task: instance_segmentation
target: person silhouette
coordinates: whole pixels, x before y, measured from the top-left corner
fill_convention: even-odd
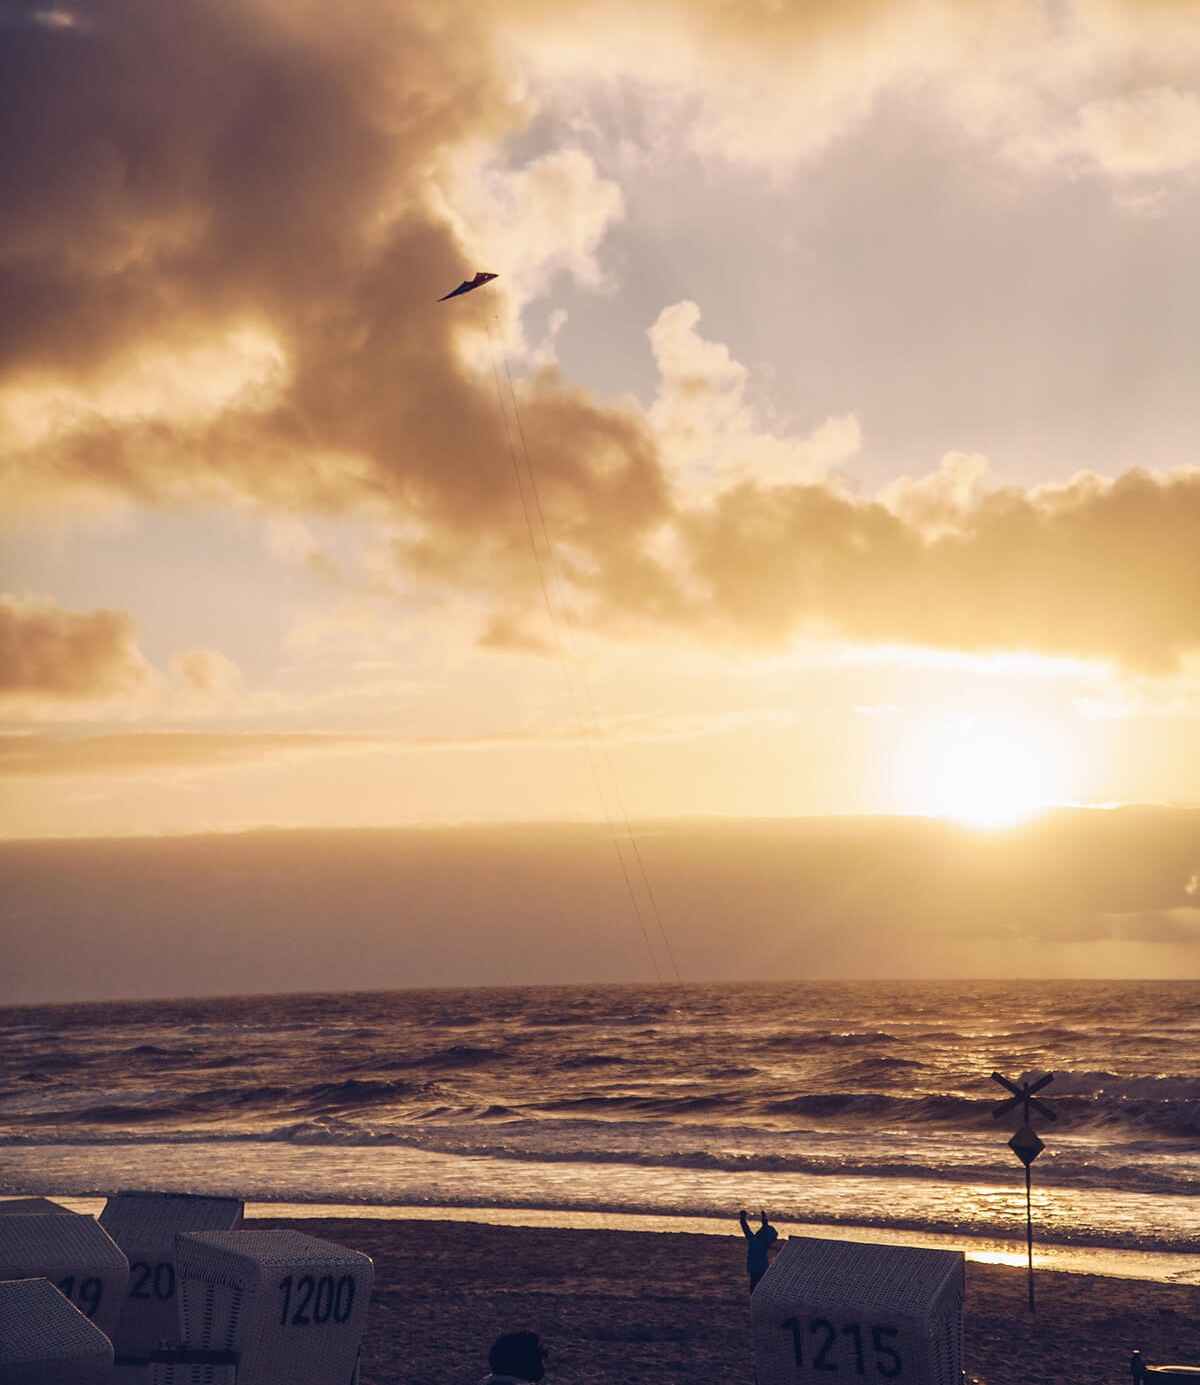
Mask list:
[[[523,1385],[527,1382],[540,1382],[545,1374],[548,1352],[537,1333],[530,1331],[519,1331],[503,1334],[497,1338],[488,1352],[489,1373],[479,1385]]]
[[[778,1237],[778,1231],[769,1223],[764,1210],[760,1210],[760,1226],[755,1231],[751,1230],[746,1210],[742,1209],[739,1215],[740,1225],[748,1242],[747,1253],[747,1269],[749,1276],[749,1290],[751,1295],[768,1268],[768,1249]]]

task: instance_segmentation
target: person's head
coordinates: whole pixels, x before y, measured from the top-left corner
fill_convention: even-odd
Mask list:
[[[532,1382],[541,1381],[545,1373],[545,1363],[548,1354],[537,1333],[530,1331],[520,1331],[501,1335],[493,1344],[488,1354],[489,1367],[493,1373],[513,1376]]]

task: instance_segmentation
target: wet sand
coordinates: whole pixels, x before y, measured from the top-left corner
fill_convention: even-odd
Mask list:
[[[551,1349],[546,1385],[618,1385],[649,1380],[658,1385],[753,1385],[754,1367],[742,1238],[735,1223],[728,1237],[665,1232],[622,1232],[366,1218],[291,1221],[253,1217],[246,1226],[287,1226],[360,1250],[374,1259],[376,1279],[362,1354],[362,1385],[474,1385],[486,1372],[486,1349],[498,1333],[527,1327],[540,1333]],[[1173,1362],[1200,1365],[1200,1287],[1047,1271],[1035,1274],[1036,1313],[1029,1314],[1025,1270],[968,1262],[964,1333],[967,1379],[987,1385],[1121,1385],[1129,1380],[1129,1353],[1139,1348],[1149,1365]]]

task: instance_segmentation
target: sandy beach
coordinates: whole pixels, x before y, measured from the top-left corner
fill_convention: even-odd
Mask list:
[[[547,1385],[612,1385],[634,1379],[655,1381],[657,1385],[752,1384],[754,1376],[742,1239],[734,1223],[728,1238],[675,1232],[620,1232],[380,1219],[285,1220],[253,1218],[247,1226],[290,1226],[362,1251],[374,1259],[376,1280],[363,1348],[362,1385],[473,1385],[485,1372],[486,1348],[499,1332],[521,1328],[537,1330],[551,1348]],[[1129,1352],[1139,1348],[1148,1362],[1200,1364],[1200,1288],[1045,1271],[1035,1276],[1036,1314],[1028,1314],[1025,1270],[968,1262],[964,1334],[967,1379],[989,1385],[1115,1385],[1129,1380]]]

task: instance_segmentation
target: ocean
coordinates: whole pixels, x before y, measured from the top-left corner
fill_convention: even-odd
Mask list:
[[[733,1227],[738,1208],[766,1209],[780,1228],[831,1227],[920,1243],[963,1244],[1024,1260],[1026,1218],[1024,1168],[1006,1144],[1021,1121],[1020,1110],[992,1115],[1008,1093],[990,1077],[994,1069],[1016,1083],[1052,1073],[1031,1120],[1046,1147],[1031,1169],[1037,1260],[1200,1284],[1200,982],[878,982],[449,989],[28,1006],[0,1009],[0,1194],[96,1198],[122,1187],[235,1194],[257,1204],[411,1209],[579,1224],[609,1216],[640,1225]]]

